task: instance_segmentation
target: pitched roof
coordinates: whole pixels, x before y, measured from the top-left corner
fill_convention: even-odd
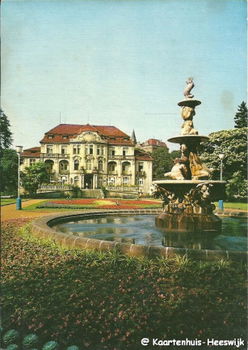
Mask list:
[[[143,143],[143,146],[152,146],[167,147],[166,143],[162,141],[157,139],[152,138],[150,139],[149,139]]]
[[[101,136],[105,137],[107,142],[111,144],[128,144],[132,145],[132,141],[129,136],[116,127],[112,126],[92,125],[88,124],[84,125],[76,124],[61,124],[46,132],[43,138],[40,142],[43,143],[68,143],[70,138],[76,137],[83,132],[90,131],[98,133]]]
[[[140,149],[135,149],[135,159],[139,160],[148,161],[152,161],[153,159],[149,153],[147,153]]]
[[[32,157],[36,158],[40,157],[40,147],[31,147],[33,148],[25,149],[21,154],[21,155],[27,157],[31,158]]]

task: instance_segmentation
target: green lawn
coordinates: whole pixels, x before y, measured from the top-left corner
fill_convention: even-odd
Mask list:
[[[76,344],[82,350],[110,349],[123,350],[138,350],[143,348],[140,344],[141,338],[178,339],[205,339],[210,338],[223,339],[246,338],[246,268],[243,264],[223,261],[215,262],[193,262],[183,257],[172,260],[159,259],[154,260],[131,258],[118,253],[79,251],[59,248],[54,242],[40,241],[31,236],[28,227],[20,234],[14,224],[5,224],[2,230],[2,295],[3,319],[4,331],[14,328],[25,334],[36,333],[43,342],[54,340],[60,344],[59,349],[64,350],[69,345]]]
[[[224,210],[225,208],[228,209],[233,209],[242,210],[246,210],[248,209],[248,205],[247,203],[231,202],[224,202]],[[218,202],[215,203],[215,204],[218,209]]]
[[[16,198],[1,198],[1,206],[3,206],[9,204],[15,204],[16,202]]]

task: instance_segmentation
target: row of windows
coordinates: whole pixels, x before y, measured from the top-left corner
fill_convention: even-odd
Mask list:
[[[93,155],[94,151],[94,146],[93,144],[91,145],[86,145],[85,150],[85,154],[88,155]],[[97,144],[96,149],[96,154],[99,155],[104,155],[105,153],[105,151],[104,146],[98,146]],[[80,154],[81,150],[81,146],[79,145],[75,145],[77,146],[73,146],[73,154]],[[51,154],[55,153],[53,152],[54,150],[53,145],[47,145],[46,148],[46,153]],[[109,155],[111,156],[115,156],[116,154],[116,150],[114,147],[110,147],[109,150]],[[61,154],[67,154],[68,148],[67,146],[61,146]],[[128,154],[128,149],[127,147],[123,147],[122,151],[122,155],[125,156]]]

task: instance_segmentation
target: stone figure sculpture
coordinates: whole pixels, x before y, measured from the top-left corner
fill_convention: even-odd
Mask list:
[[[194,97],[195,96],[190,94],[192,93],[190,93],[194,86],[193,78],[188,78],[188,81],[187,79],[186,84],[187,84],[185,90],[184,89],[184,94],[185,98],[190,99]]]

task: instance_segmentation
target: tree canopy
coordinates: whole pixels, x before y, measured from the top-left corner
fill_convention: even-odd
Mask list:
[[[247,121],[248,116],[246,103],[243,101],[240,105],[239,107],[238,105],[238,110],[236,114],[235,113],[234,121],[235,123],[234,127],[237,128],[241,128],[246,127],[248,126]]]
[[[223,166],[223,179],[228,181],[227,188],[227,192],[229,199],[234,198],[244,198],[246,194],[244,190],[245,184],[247,177],[247,128],[237,128],[235,129],[218,131],[210,134],[209,137],[209,141],[201,145],[201,159],[208,167],[213,169],[212,178],[216,180],[220,178],[220,160],[219,155],[224,153]]]
[[[153,178],[156,179],[163,179],[164,177],[164,173],[170,171],[173,164],[173,163],[172,159],[168,150],[168,148],[163,147],[159,147],[152,152],[153,162]]]
[[[11,149],[4,149],[2,152],[0,164],[1,181],[0,182],[0,190],[2,193],[11,194],[16,194],[17,188],[17,179],[18,163],[18,159],[16,151]]]
[[[2,110],[1,108],[0,113],[0,152],[1,152],[1,154],[4,149],[8,149],[11,146],[12,142],[12,133],[10,130],[10,124],[8,118]]]
[[[22,185],[25,190],[32,196],[36,194],[39,187],[41,185],[49,182],[50,177],[47,171],[46,165],[42,162],[39,162],[25,168],[25,172],[22,172],[21,175]]]

